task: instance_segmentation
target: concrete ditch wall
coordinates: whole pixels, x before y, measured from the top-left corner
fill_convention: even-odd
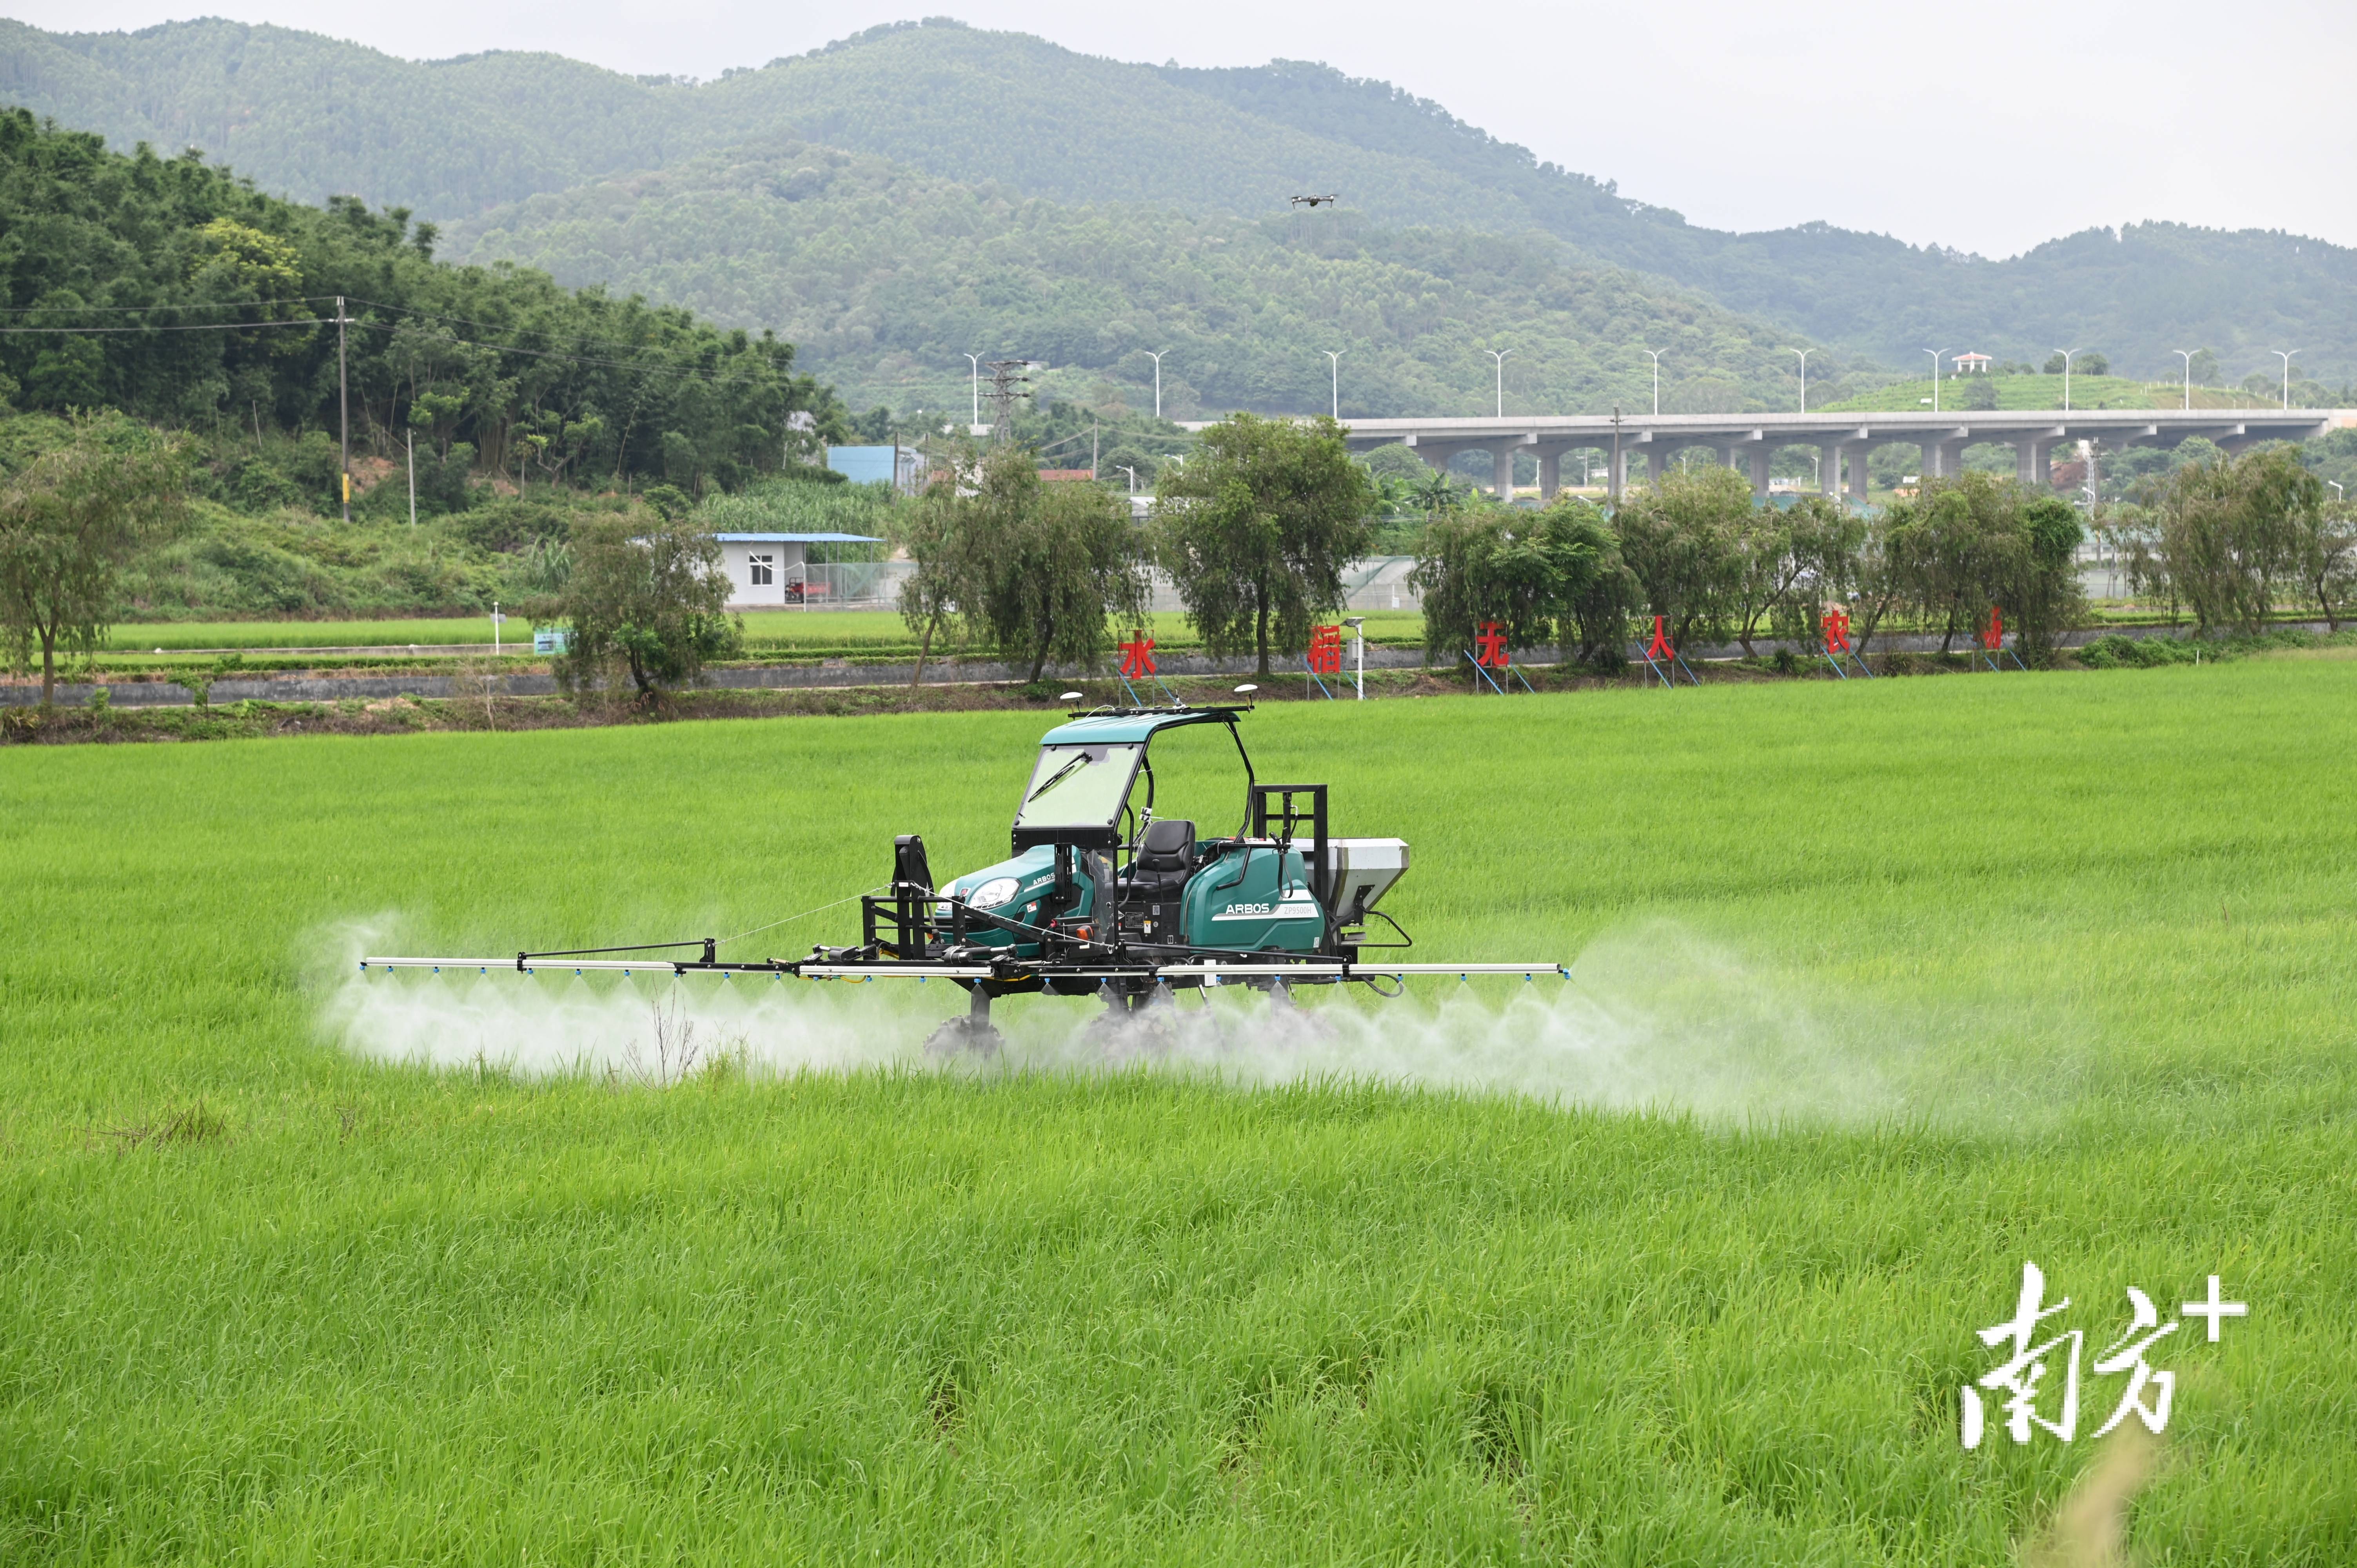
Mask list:
[[[392,674],[296,674],[216,680],[209,694],[216,705],[249,699],[276,703],[480,695],[479,685],[450,676],[420,672]],[[909,685],[915,671],[911,663],[860,664],[831,661],[821,665],[773,665],[713,671],[705,685],[713,690],[813,689]],[[998,662],[932,662],[926,665],[924,684],[1019,683],[1029,671]],[[175,681],[111,681],[104,683],[113,706],[193,705],[193,693]],[[1157,655],[1157,667],[1165,676],[1251,676],[1254,661],[1248,657],[1216,661],[1200,655]],[[536,672],[491,677],[498,695],[547,695],[559,690],[553,677]],[[2093,628],[2065,636],[2065,646],[2080,646],[2101,636],[2190,638],[2187,628]],[[1371,647],[1365,651],[1368,670],[1424,668],[1423,650]],[[1943,639],[1931,634],[1877,638],[1877,651],[1934,652]],[[28,706],[39,703],[38,683],[0,683],[0,705]],[[59,682],[54,699],[60,706],[86,706],[96,682]],[[1556,661],[1556,649],[1515,650],[1516,663],[1549,668]],[[1739,657],[1739,647],[1727,645],[1702,650],[1700,660]],[[1296,655],[1295,668],[1276,670],[1269,683],[1306,680]],[[1067,670],[1051,670],[1046,678],[1060,682],[1087,678]],[[1765,656],[1784,644],[1761,638],[1754,645]],[[2324,622],[2290,624],[2322,633]],[[1347,648],[1341,686],[1351,679]],[[1956,650],[1968,650],[1971,642],[1960,634]],[[1144,695],[1150,682],[1137,682]]]

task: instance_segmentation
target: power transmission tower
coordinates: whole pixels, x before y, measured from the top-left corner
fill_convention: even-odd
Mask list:
[[[994,445],[1011,439],[1011,415],[1016,400],[1034,396],[1029,386],[1030,377],[1021,372],[1044,367],[1044,362],[1027,360],[1006,360],[989,362],[993,372],[991,391],[985,395],[993,403],[996,412],[991,434]]]

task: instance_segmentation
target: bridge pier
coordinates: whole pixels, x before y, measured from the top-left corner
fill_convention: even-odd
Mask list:
[[[1538,463],[1538,478],[1542,505],[1551,502],[1564,488],[1563,468],[1564,459],[1577,452],[1583,452],[1587,449],[1581,446],[1556,444],[1541,444],[1534,448]]]
[[[1953,478],[1964,470],[1964,441],[1959,435],[1921,442],[1921,473],[1924,478]]]
[[[2053,446],[2064,437],[2064,432],[2060,426],[2026,435],[2011,442],[2017,456],[2017,477],[2023,485],[2051,489],[2050,453]]]
[[[1513,471],[1515,455],[1523,448],[1536,446],[1536,435],[1501,436],[1491,446],[1493,467],[1493,493],[1501,502],[1511,503],[1513,498]]]

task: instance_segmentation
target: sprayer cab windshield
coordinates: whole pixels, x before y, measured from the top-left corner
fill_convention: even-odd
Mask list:
[[[931,1048],[995,1050],[998,1037],[987,1020],[993,998],[1024,992],[1102,998],[1112,1014],[1139,1014],[1187,989],[1238,983],[1284,995],[1290,985],[1399,981],[1412,974],[1561,973],[1556,962],[1407,962],[1389,956],[1414,944],[1377,904],[1408,868],[1408,845],[1399,838],[1336,837],[1329,830],[1329,785],[1263,783],[1256,776],[1238,726],[1245,707],[1177,707],[1077,713],[1046,735],[1016,804],[1007,859],[937,882],[920,834],[895,839],[888,885],[861,897],[861,940],[790,960],[722,959],[714,940],[515,954],[511,967],[528,974],[539,966],[791,976],[813,980],[942,979],[967,990],[969,1012],[937,1031]],[[1173,731],[1222,725],[1234,750],[1234,825],[1157,813],[1154,745]],[[509,960],[368,958],[366,967],[508,968]],[[697,949],[695,956],[620,959],[592,955],[654,953]]]

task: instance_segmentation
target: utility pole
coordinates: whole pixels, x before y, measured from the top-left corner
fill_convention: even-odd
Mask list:
[[[1621,410],[1615,404],[1612,416],[1613,438],[1609,469],[1608,475],[1608,489],[1610,506],[1616,513],[1620,500],[1622,470],[1620,430]]]
[[[1092,480],[1096,479],[1099,464],[1099,439],[1097,424],[1092,421],[1092,460],[1090,467],[1090,476]]]
[[[344,296],[336,296],[339,357],[340,486],[342,521],[348,525],[350,521],[350,489],[349,433],[349,403],[346,340],[347,314]]]
[[[2289,408],[2288,392],[2288,362],[2290,358],[2301,350],[2274,350],[2283,361],[2282,406],[2287,412]]]
[[[414,529],[416,521],[414,474],[414,433],[406,437],[408,479],[409,523]]]
[[[1791,349],[1800,357],[1800,413],[1806,414],[1806,360],[1812,349]]]
[[[2182,407],[2189,412],[2190,407],[2190,365],[2191,352],[2184,350],[2173,350],[2180,355],[2184,361],[2184,388]]]
[[[1660,378],[1660,360],[1662,351],[1642,349],[1652,358],[1652,413],[1657,418],[1661,413]]]
[[[973,393],[973,409],[971,424],[979,424],[979,361],[978,355],[969,353],[964,356],[970,359],[971,364]]]
[[[1157,419],[1162,417],[1161,360],[1165,352],[1146,351],[1155,363],[1155,414]]]
[[[1325,351],[1329,359],[1329,370],[1331,376],[1331,416],[1339,423],[1339,359],[1344,351]]]
[[[1933,389],[1932,401],[1932,410],[1936,414],[1940,410],[1940,383],[1941,358],[1943,351],[1936,349],[1924,349],[1933,359]]]

